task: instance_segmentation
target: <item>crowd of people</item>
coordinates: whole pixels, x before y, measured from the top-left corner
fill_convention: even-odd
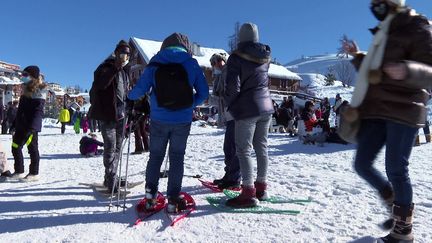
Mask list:
[[[268,196],[268,132],[273,118],[292,136],[299,135],[305,143],[321,143],[337,138],[336,129],[346,122],[359,120],[361,125],[356,135],[357,149],[354,164],[355,171],[374,188],[391,211],[390,233],[381,239],[385,242],[413,242],[412,226],[414,205],[412,201],[412,188],[408,171],[408,160],[419,128],[426,125],[425,106],[430,97],[425,90],[431,89],[432,67],[432,36],[428,19],[413,13],[405,4],[405,0],[372,0],[370,8],[373,14],[381,23],[374,31],[374,43],[365,55],[354,42],[344,43],[343,49],[353,57],[353,65],[359,70],[356,88],[350,103],[337,94],[333,105],[326,96],[317,104],[307,100],[300,109],[293,96],[284,97],[281,105],[272,100],[269,92],[268,73],[271,57],[271,50],[269,46],[260,42],[257,24],[245,23],[240,27],[237,47],[228,58],[222,53],[215,53],[210,60],[214,78],[213,95],[218,98],[216,124],[225,127],[223,150],[226,174],[213,182],[222,190],[241,186],[241,192],[237,197],[227,200],[227,206],[241,208],[257,206],[259,200],[266,200]],[[184,158],[192,121],[201,115],[196,108],[209,97],[209,88],[197,60],[193,58],[191,45],[187,36],[180,33],[173,33],[164,40],[160,50],[150,61],[144,72],[135,85],[130,82],[128,65],[132,49],[126,41],[119,41],[113,52],[95,71],[90,96],[91,107],[87,115],[82,115],[77,109],[72,116],[64,106],[59,115],[63,133],[68,122],[73,122],[78,134],[81,127],[85,134],[94,120],[98,121],[103,141],[98,141],[92,132],[80,140],[80,152],[87,157],[103,153],[104,185],[114,193],[124,184],[117,174],[122,142],[134,130],[136,145],[135,153],[150,152],[146,170],[145,197],[147,201],[146,210],[151,211],[156,204],[159,187],[159,173],[167,151],[170,165],[167,193],[169,212],[177,212],[186,208],[185,200],[180,195],[184,170]],[[15,103],[10,104],[6,112],[6,127],[13,132],[12,153],[14,157],[14,172],[11,177],[37,181],[39,172],[38,134],[41,130],[41,124],[47,85],[40,78],[38,66],[28,66],[23,71],[24,92],[17,108]],[[372,166],[377,153],[386,145],[386,178]],[[29,173],[25,176],[22,149],[24,145],[28,146],[31,161]],[[416,45],[412,45],[403,36],[414,38]],[[330,124],[331,111],[335,113],[334,126]],[[251,158],[253,149],[255,153],[255,159]],[[254,176],[254,164],[258,166]],[[0,162],[5,157],[0,153]]]

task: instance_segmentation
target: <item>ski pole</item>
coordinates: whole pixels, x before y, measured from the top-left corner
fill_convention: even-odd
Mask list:
[[[125,213],[126,205],[127,185],[128,187],[128,166],[129,162],[130,148],[130,142],[131,130],[133,126],[131,125],[129,128],[128,145],[126,157],[125,180],[124,194],[123,209],[123,213]]]
[[[119,156],[118,161],[119,165],[116,172],[118,173],[117,175],[120,175],[121,171],[122,161],[122,153],[124,145],[124,143],[123,138],[125,137],[126,129],[126,125],[128,121],[128,117],[126,117],[124,121],[126,121],[125,122],[122,127],[122,142],[119,153],[118,158]],[[112,206],[112,204],[114,195],[115,183],[115,177],[116,175],[114,175],[113,185],[112,187],[110,200],[109,207],[109,212]],[[117,200],[117,205],[119,204],[120,190],[118,190]],[[119,189],[120,188],[121,178],[119,180],[118,186],[117,188]],[[113,162],[115,163],[115,159]],[[116,145],[117,147],[117,144]]]
[[[160,178],[166,178],[168,175],[167,167],[169,160],[169,146],[168,148],[168,153],[165,161],[164,170],[161,174],[160,172]]]

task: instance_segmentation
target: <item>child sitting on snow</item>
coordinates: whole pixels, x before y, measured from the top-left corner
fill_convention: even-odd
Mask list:
[[[102,153],[102,150],[98,150],[98,146],[104,146],[104,144],[96,139],[97,138],[96,134],[91,133],[87,136],[83,136],[81,140],[80,141],[80,153],[85,156],[90,157],[98,155]]]

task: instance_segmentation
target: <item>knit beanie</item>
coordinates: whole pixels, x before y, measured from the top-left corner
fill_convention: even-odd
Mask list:
[[[223,60],[226,64],[227,60],[227,58],[226,53],[216,53],[212,55],[210,59],[210,63],[215,63],[219,61],[219,60]]]
[[[29,66],[27,67],[22,71],[28,74],[35,79],[38,79],[40,74],[40,70],[38,66]]]
[[[239,37],[239,43],[244,42],[259,42],[259,36],[258,29],[257,25],[248,22],[243,24],[240,29],[238,39]]]
[[[115,49],[115,52],[124,48],[130,48],[129,44],[124,40],[120,40]]]
[[[189,54],[192,54],[192,49],[188,38],[186,35],[179,33],[173,33],[164,40],[161,46],[161,50],[162,50],[168,47],[175,46],[179,46],[185,48]]]

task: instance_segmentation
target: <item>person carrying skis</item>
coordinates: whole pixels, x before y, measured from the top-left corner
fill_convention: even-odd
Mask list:
[[[126,94],[129,83],[129,72],[126,66],[128,64],[131,52],[129,44],[122,39],[117,45],[113,54],[109,57],[101,64],[97,68],[94,73],[94,79],[90,93],[90,100],[91,106],[88,113],[90,119],[99,120],[104,144],[103,161],[105,172],[103,184],[111,191],[117,192],[118,180],[116,176],[122,142],[124,138],[126,99]]]
[[[210,62],[213,70],[214,84],[213,94],[219,97],[219,104],[218,111],[222,120],[221,122],[224,122],[226,127],[223,146],[225,167],[225,174],[221,179],[217,179],[212,182],[221,189],[225,189],[239,186],[241,178],[240,173],[240,167],[238,158],[236,154],[235,139],[235,122],[233,118],[230,114],[226,112],[226,107],[224,102],[223,97],[225,90],[226,66],[226,58],[225,53],[217,53],[211,56]]]
[[[38,147],[38,134],[41,130],[44,107],[47,94],[46,84],[41,77],[39,67],[35,66],[28,66],[23,70],[21,80],[23,83],[23,95],[21,95],[15,121],[15,132],[12,139],[12,152],[14,159],[14,167],[15,171],[12,177],[18,179],[23,178],[24,172],[24,160],[22,152],[23,145],[27,145],[30,158],[29,174],[24,177],[24,180],[29,181],[35,181],[39,179],[39,163],[40,159]]]
[[[242,181],[242,191],[240,195],[232,199],[227,200],[226,205],[234,207],[253,207],[257,205],[257,198],[262,200],[267,198],[267,180],[268,158],[267,138],[272,116],[274,112],[273,106],[268,86],[268,71],[271,59],[270,55],[271,51],[269,46],[259,43],[258,28],[254,23],[246,23],[241,26],[239,34],[239,42],[235,51],[230,56],[227,62],[227,71],[225,95],[224,96],[228,108],[228,112],[234,117],[235,123],[235,138],[236,152],[239,159]],[[253,171],[251,155],[252,146],[254,148],[257,159],[257,177],[255,183],[253,179]]]
[[[356,83],[356,87],[350,107],[344,113],[345,120],[356,120],[357,116],[361,122],[357,137],[358,144],[354,164],[355,171],[373,187],[378,191],[382,199],[392,210],[391,232],[380,240],[384,242],[414,242],[413,229],[413,190],[408,171],[409,159],[418,127],[423,127],[426,119],[426,105],[428,98],[426,90],[432,86],[432,37],[431,26],[427,18],[416,13],[405,5],[405,0],[372,0],[370,7],[372,13],[380,22],[378,27],[372,30],[374,40],[366,55],[359,52],[358,46],[353,42],[347,42],[343,44],[344,51],[354,57],[353,63],[359,70]],[[383,177],[380,172],[372,166],[379,151],[386,145],[385,165],[387,178]],[[364,95],[356,88],[360,82],[367,83]]]
[[[128,99],[137,100],[151,90],[150,101],[151,110],[150,117],[150,154],[146,170],[146,195],[149,211],[155,205],[158,188],[160,169],[164,159],[168,143],[169,147],[168,155],[170,162],[170,170],[168,176],[168,186],[167,190],[168,202],[167,208],[169,212],[176,212],[185,208],[185,200],[179,197],[184,171],[184,157],[192,120],[192,113],[194,108],[208,98],[209,89],[206,80],[197,60],[193,58],[190,44],[187,36],[179,33],[173,33],[164,40],[159,51],[151,60],[134,88],[129,92]]]

